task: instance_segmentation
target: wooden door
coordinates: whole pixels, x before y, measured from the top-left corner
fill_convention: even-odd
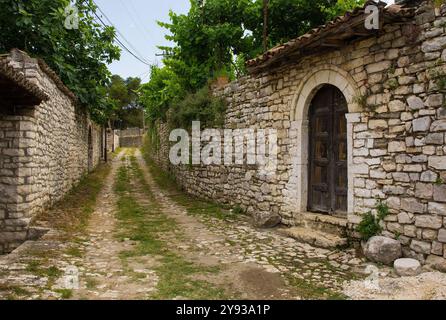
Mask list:
[[[347,127],[345,115],[348,111],[346,101],[341,91],[335,87],[330,85],[325,85],[318,92],[314,98],[310,107],[310,144],[309,156],[310,161],[309,168],[309,211],[326,213],[331,214],[345,214],[347,211],[347,190],[348,186],[347,175]]]

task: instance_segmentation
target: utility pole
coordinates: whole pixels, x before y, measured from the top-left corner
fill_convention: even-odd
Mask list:
[[[269,37],[268,31],[269,11],[269,0],[263,0],[263,15],[264,19],[263,24],[263,49],[265,53],[268,49],[268,35]]]

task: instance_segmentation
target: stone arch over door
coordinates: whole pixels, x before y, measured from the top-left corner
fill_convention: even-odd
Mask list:
[[[333,65],[324,65],[312,70],[301,82],[292,101],[291,112],[291,116],[293,135],[293,149],[292,171],[290,175],[291,187],[294,192],[290,193],[295,196],[287,201],[289,205],[292,200],[291,206],[295,212],[306,212],[308,208],[308,194],[309,160],[308,154],[309,146],[309,111],[310,105],[314,97],[321,87],[327,84],[337,87],[343,94],[347,102],[348,107],[347,120],[347,142],[348,172],[348,191],[347,200],[348,214],[352,214],[354,209],[353,186],[353,175],[350,169],[353,163],[353,127],[352,123],[358,117],[359,107],[355,101],[355,97],[359,96],[360,92],[353,78],[345,71]]]

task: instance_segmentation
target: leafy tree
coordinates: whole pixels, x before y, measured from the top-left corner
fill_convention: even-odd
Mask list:
[[[190,0],[192,9],[186,14],[177,14],[170,11],[170,23],[158,22],[170,32],[165,38],[175,43],[173,47],[160,47],[165,53],[164,68],[153,67],[151,81],[142,87],[141,100],[147,110],[149,119],[165,118],[168,109],[175,105],[175,113],[180,112],[178,105],[186,106],[178,101],[183,99],[188,93],[193,94],[205,87],[215,78],[224,75],[231,79],[246,73],[245,61],[256,56],[262,52],[263,32],[263,0]],[[363,3],[363,0],[269,0],[269,47],[297,37],[311,29]],[[194,111],[203,116],[203,110],[194,107],[188,109],[188,116]],[[201,103],[204,108],[211,104]],[[204,90],[199,96],[204,97]]]
[[[207,80],[223,70],[229,74],[234,60],[234,56],[248,53],[251,57],[255,50],[252,35],[246,24],[254,23],[257,12],[253,9],[253,4],[251,0],[207,0],[204,4],[197,0],[191,0],[191,9],[187,15],[170,12],[170,23],[158,23],[171,33],[165,38],[175,43],[175,48],[161,47],[169,55],[163,63],[176,73],[183,87],[188,91],[196,91],[207,83]]]
[[[352,10],[357,7],[362,6],[364,5],[365,1],[366,0],[337,0],[336,4],[332,6],[327,6],[321,5],[322,12],[326,15],[326,20],[331,20],[338,16],[345,14],[345,12]]]
[[[183,87],[175,73],[170,68],[166,67],[161,68],[157,66],[151,66],[151,77],[149,82],[141,86],[140,93],[140,103],[145,106],[148,120],[153,121],[157,119],[166,120],[166,113],[171,103],[182,98],[185,94]]]
[[[0,52],[7,52],[14,47],[23,50],[33,56],[42,58],[59,76],[64,83],[76,94],[82,104],[88,107],[94,119],[99,122],[103,121],[111,114],[112,104],[107,97],[107,86],[109,82],[110,74],[106,65],[119,58],[120,54],[119,48],[113,44],[115,32],[112,27],[103,27],[95,22],[94,15],[96,8],[91,0],[75,0],[79,13],[79,29],[67,30],[64,25],[66,19],[65,8],[70,4],[70,0],[0,0]]]
[[[213,97],[206,86],[194,93],[190,93],[186,95],[184,99],[178,100],[171,105],[171,117],[169,118],[170,124],[173,128],[186,128],[190,129],[192,121],[201,121],[202,125],[207,128],[212,127],[221,127],[224,123],[224,117],[225,105],[223,100]]]
[[[138,104],[139,95],[138,91],[141,85],[141,78],[129,78],[125,80],[118,75],[113,75],[111,79],[111,83],[109,87],[108,96],[112,100],[114,107],[114,112],[111,117],[112,127],[115,128],[123,129],[131,127],[141,127],[143,119],[143,110],[139,103]]]

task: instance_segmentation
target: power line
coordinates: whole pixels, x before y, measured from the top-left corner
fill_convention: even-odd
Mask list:
[[[137,53],[139,57],[145,61],[147,60],[141,57],[143,56],[143,55],[139,53],[139,52],[126,38],[119,30],[116,26],[108,17],[102,9],[96,4],[94,0],[93,1],[101,13],[109,23],[109,24],[115,28],[117,32],[126,43]]]
[[[119,1],[121,5],[126,11],[131,20],[134,22],[138,30],[145,39],[145,37],[149,37],[151,36],[148,30],[148,29],[145,28],[141,18],[140,17],[137,10],[134,5],[132,1],[128,0],[127,2],[122,1],[124,0],[119,0]],[[125,4],[130,4],[130,7],[126,7],[128,6]]]
[[[127,46],[123,44],[121,40],[115,35],[114,37],[116,41],[121,48],[126,51],[139,61],[144,64],[150,66],[151,66],[151,64],[143,58],[141,56],[139,53],[136,54],[131,51]],[[99,10],[111,25],[115,28],[117,32],[134,50],[135,51],[137,51],[125,37],[122,34],[111,21],[104,13],[97,4],[93,1],[93,2]],[[85,2],[90,9],[103,26],[107,27],[110,26],[106,24],[93,8],[92,8],[88,2]],[[139,57],[137,54],[139,54]]]
[[[119,30],[116,26],[108,17],[103,10],[99,7],[97,3],[93,0],[93,2],[101,13],[106,19],[109,23],[109,24],[115,28],[117,32],[126,43],[135,51],[138,56],[138,60],[143,60],[146,64],[150,64],[150,62],[146,60],[143,56],[126,38]],[[129,51],[127,47],[125,50],[128,51]],[[131,54],[135,56],[135,54],[131,53]]]

